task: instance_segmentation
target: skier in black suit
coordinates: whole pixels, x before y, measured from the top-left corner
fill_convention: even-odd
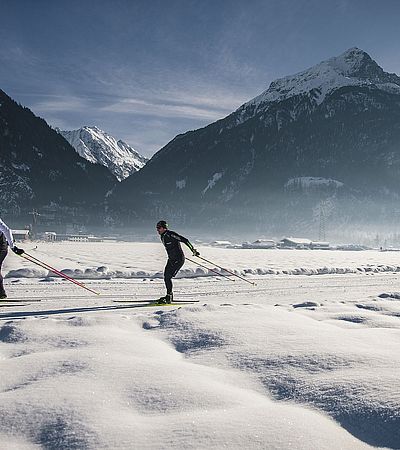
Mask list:
[[[168,229],[168,225],[165,220],[160,220],[156,226],[157,231],[166,250],[168,255],[168,260],[164,272],[164,279],[167,292],[166,296],[162,297],[158,300],[158,303],[171,303],[173,300],[173,291],[172,278],[176,276],[176,275],[183,265],[185,261],[185,257],[181,245],[182,241],[191,250],[194,256],[199,256],[200,254],[194,247],[187,238],[184,237],[175,232]]]

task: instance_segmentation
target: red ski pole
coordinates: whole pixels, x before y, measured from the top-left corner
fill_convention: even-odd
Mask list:
[[[60,271],[59,271],[46,263],[25,252],[25,253],[21,254],[22,257],[31,262],[56,274],[61,277],[75,284],[80,287],[85,289],[97,295],[101,294],[89,288],[82,283],[81,283],[69,276]]]

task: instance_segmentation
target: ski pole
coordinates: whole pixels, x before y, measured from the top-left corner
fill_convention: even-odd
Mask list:
[[[217,271],[207,267],[191,259],[186,257],[187,260],[204,268],[210,271],[215,273],[219,276],[221,276],[226,278],[230,281],[234,282],[235,280],[230,279],[228,276],[221,274]]]
[[[48,264],[29,254],[25,252],[23,255],[27,255],[24,258],[42,267],[43,268],[45,268],[62,277],[73,282],[78,285],[83,286],[81,287],[86,287],[83,283],[79,282],[71,277],[56,269]]]
[[[31,255],[25,253],[25,254],[20,255],[22,256],[27,260],[43,268],[48,270],[73,283],[80,287],[81,287],[97,295],[101,294],[89,288],[82,283],[79,282],[73,278],[56,269],[44,262],[39,260]],[[26,255],[28,256],[23,256]]]
[[[25,252],[25,253],[21,254],[20,257],[21,256],[25,259],[41,267],[50,271],[71,282],[82,288],[83,288],[97,295],[101,294],[89,288],[82,283],[81,283],[69,276],[56,269],[44,262]]]
[[[201,259],[203,259],[202,260],[214,265],[219,268],[231,274],[232,275],[237,277],[243,280],[244,281],[249,283],[254,286],[257,284],[254,282],[252,282],[239,275],[220,266],[200,256],[196,256]]]

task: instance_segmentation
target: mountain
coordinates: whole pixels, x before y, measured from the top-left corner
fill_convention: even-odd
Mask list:
[[[357,48],[351,48],[341,55],[320,63],[295,75],[282,78],[272,82],[267,90],[243,105],[227,117],[200,129],[179,135],[153,156],[143,169],[115,187],[107,202],[114,210],[128,221],[126,210],[130,217],[148,217],[152,219],[162,216],[176,223],[241,226],[273,231],[284,227],[289,231],[315,229],[315,212],[324,202],[329,202],[332,220],[341,225],[373,222],[379,219],[393,219],[400,192],[400,78],[394,74],[387,73],[365,52]]]
[[[67,131],[57,130],[76,150],[78,154],[90,162],[100,164],[108,168],[116,177],[120,181],[126,178],[133,173],[141,169],[149,159],[140,154],[122,140],[118,140],[96,127],[86,126],[77,130]]]
[[[66,140],[55,131],[42,119],[36,116],[27,108],[21,106],[11,99],[4,91],[0,90],[0,196],[2,208],[2,215],[7,214],[17,215],[26,214],[32,208],[50,208],[53,213],[62,214],[68,212],[69,216],[87,215],[92,212],[96,214],[103,211],[102,203],[105,195],[118,180],[104,167],[91,163],[79,156]]]

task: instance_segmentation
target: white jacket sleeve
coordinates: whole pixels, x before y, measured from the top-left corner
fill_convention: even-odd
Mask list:
[[[13,248],[14,246],[14,242],[12,232],[10,228],[0,219],[0,232],[2,232],[5,236],[10,248]]]

